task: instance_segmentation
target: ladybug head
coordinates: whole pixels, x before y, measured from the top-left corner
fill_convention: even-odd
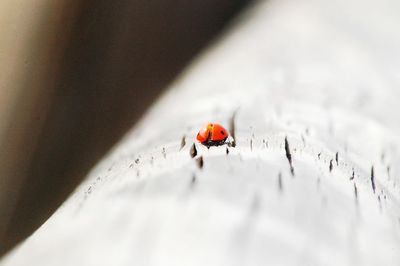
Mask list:
[[[202,129],[198,132],[197,137],[196,137],[199,142],[203,143],[207,141],[209,139],[210,133],[211,132],[209,128],[209,124],[208,126]]]

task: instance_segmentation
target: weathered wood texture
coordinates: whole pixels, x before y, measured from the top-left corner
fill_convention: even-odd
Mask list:
[[[243,15],[226,35],[198,59],[154,106],[134,129],[94,168],[85,181],[65,203],[43,226],[2,261],[2,265],[317,265],[400,265],[400,190],[399,186],[400,144],[400,90],[400,51],[399,5],[397,1],[303,1],[272,1],[258,4]],[[208,149],[196,144],[197,155],[192,159],[190,152],[197,130],[208,120],[230,125],[232,115],[235,128],[236,148],[217,147]]]

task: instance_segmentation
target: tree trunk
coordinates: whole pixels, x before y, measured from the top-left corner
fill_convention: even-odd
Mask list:
[[[397,1],[323,1],[303,0],[261,2],[242,15],[229,32],[198,59],[151,109],[134,129],[99,163],[65,203],[46,223],[2,261],[2,265],[281,265],[400,265],[400,199],[399,178],[400,146],[399,87],[400,51],[399,6]],[[196,132],[207,122],[218,122],[228,127],[236,142],[236,147],[221,146],[208,149],[195,141]]]

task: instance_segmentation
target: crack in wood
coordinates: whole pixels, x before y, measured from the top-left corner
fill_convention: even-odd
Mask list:
[[[202,169],[204,165],[204,163],[203,156],[200,156],[196,161],[199,168]]]
[[[193,143],[190,150],[190,155],[193,159],[197,154],[197,151],[195,143]]]
[[[181,140],[180,149],[178,150],[182,150],[186,144],[186,137],[184,134]]]
[[[237,113],[237,109],[236,111],[234,111],[231,117],[230,122],[230,131],[229,129],[232,139],[232,141],[230,145],[233,147],[237,146],[236,145],[236,140],[235,123],[235,118]]]
[[[375,183],[375,179],[374,166],[372,166],[371,169],[371,183],[373,191],[374,194],[376,189]]]
[[[289,145],[287,137],[285,137],[285,150],[286,156],[289,162],[290,167],[290,171],[292,175],[293,177],[294,175],[294,168],[292,162],[292,156],[291,154]]]

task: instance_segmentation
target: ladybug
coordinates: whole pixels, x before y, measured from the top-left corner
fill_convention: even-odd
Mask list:
[[[206,127],[200,130],[197,135],[197,140],[209,148],[211,146],[219,146],[225,144],[226,141],[229,135],[228,131],[222,126],[218,124],[209,123]]]

